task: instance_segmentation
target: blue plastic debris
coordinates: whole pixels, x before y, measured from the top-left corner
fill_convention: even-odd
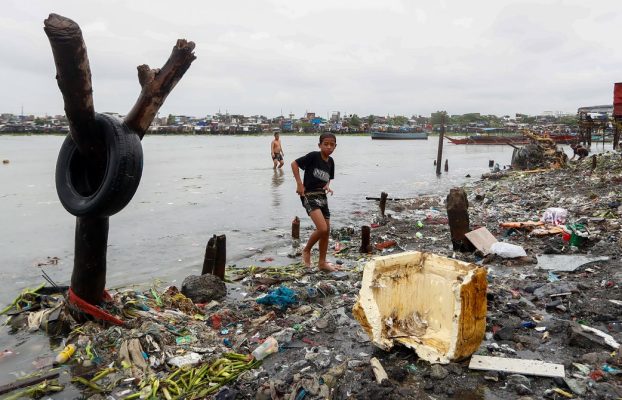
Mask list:
[[[277,305],[283,310],[287,309],[291,305],[297,303],[297,299],[296,292],[291,289],[284,286],[280,286],[280,287],[276,289],[271,291],[266,295],[255,300],[258,304],[271,305]]]

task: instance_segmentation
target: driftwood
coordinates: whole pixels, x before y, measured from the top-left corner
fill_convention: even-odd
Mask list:
[[[61,372],[57,371],[51,371],[43,375],[29,378],[21,380],[8,384],[0,386],[0,395],[13,391],[20,388],[31,386],[46,380],[58,378]]]
[[[51,14],[44,22],[44,30],[49,39],[57,71],[56,78],[64,100],[66,114],[69,121],[71,135],[83,157],[97,161],[104,159],[105,149],[98,137],[90,133],[94,124],[94,112],[90,66],[85,44],[78,24],[68,18],[55,14]],[[135,105],[123,121],[142,138],[165,99],[187,70],[192,62],[196,58],[192,52],[195,44],[180,38],[162,69],[151,70],[146,64],[138,67],[139,81],[143,89]],[[108,218],[95,218],[77,217],[74,265],[72,276],[72,288],[75,294],[91,304],[100,304],[105,286]]]

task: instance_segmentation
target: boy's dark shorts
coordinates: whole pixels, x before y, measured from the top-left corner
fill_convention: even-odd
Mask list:
[[[272,159],[278,161],[282,161],[283,159],[282,155],[279,153],[275,154],[272,158],[274,158]]]
[[[315,209],[320,209],[325,219],[330,219],[330,211],[329,211],[326,193],[322,192],[310,192],[305,194],[305,195],[300,197],[302,204],[306,211],[308,215]]]

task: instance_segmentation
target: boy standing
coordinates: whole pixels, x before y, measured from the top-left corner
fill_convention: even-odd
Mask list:
[[[330,182],[334,177],[334,160],[330,156],[336,148],[336,136],[331,133],[324,133],[320,136],[318,146],[320,151],[311,152],[306,155],[295,160],[290,164],[297,184],[296,193],[300,195],[302,205],[314,223],[316,228],[310,236],[308,241],[302,252],[305,267],[311,267],[311,248],[319,241],[319,253],[318,268],[323,271],[331,272],[339,269],[331,263],[326,261],[330,228],[330,213],[327,202],[327,193],[334,193],[330,188]],[[304,181],[301,181],[299,169],[304,169]]]
[[[280,140],[280,136],[278,132],[274,132],[274,139],[271,143],[271,154],[273,161],[273,169],[277,169],[277,163],[279,164],[278,167],[279,168],[283,167],[284,163],[283,158],[284,154]]]

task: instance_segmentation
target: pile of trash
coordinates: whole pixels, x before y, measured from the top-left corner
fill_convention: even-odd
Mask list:
[[[3,311],[14,330],[45,331],[56,340],[58,357],[38,366],[38,372],[1,393],[36,397],[77,388],[85,399],[192,398],[279,400],[381,398],[410,399],[483,398],[582,398],[615,399],[622,397],[622,272],[621,266],[622,161],[616,152],[599,156],[595,169],[589,161],[574,162],[563,168],[537,172],[503,171],[499,179],[478,181],[467,185],[472,242],[478,250],[471,253],[453,252],[443,194],[387,202],[385,218],[373,210],[363,215],[370,223],[373,254],[359,254],[361,244],[354,227],[333,228],[329,254],[343,270],[325,274],[298,264],[227,268],[227,296],[203,302],[192,301],[181,288],[156,285],[143,289],[113,290],[103,309],[123,322],[121,327],[108,322],[76,320],[66,298],[66,288],[42,287],[25,291]],[[415,351],[399,344],[385,351],[375,345],[351,312],[361,292],[364,266],[375,256],[396,254],[414,250],[467,262],[486,270],[487,300],[483,339],[471,357],[434,363],[419,357]],[[427,330],[428,317],[423,309],[416,319]]]

